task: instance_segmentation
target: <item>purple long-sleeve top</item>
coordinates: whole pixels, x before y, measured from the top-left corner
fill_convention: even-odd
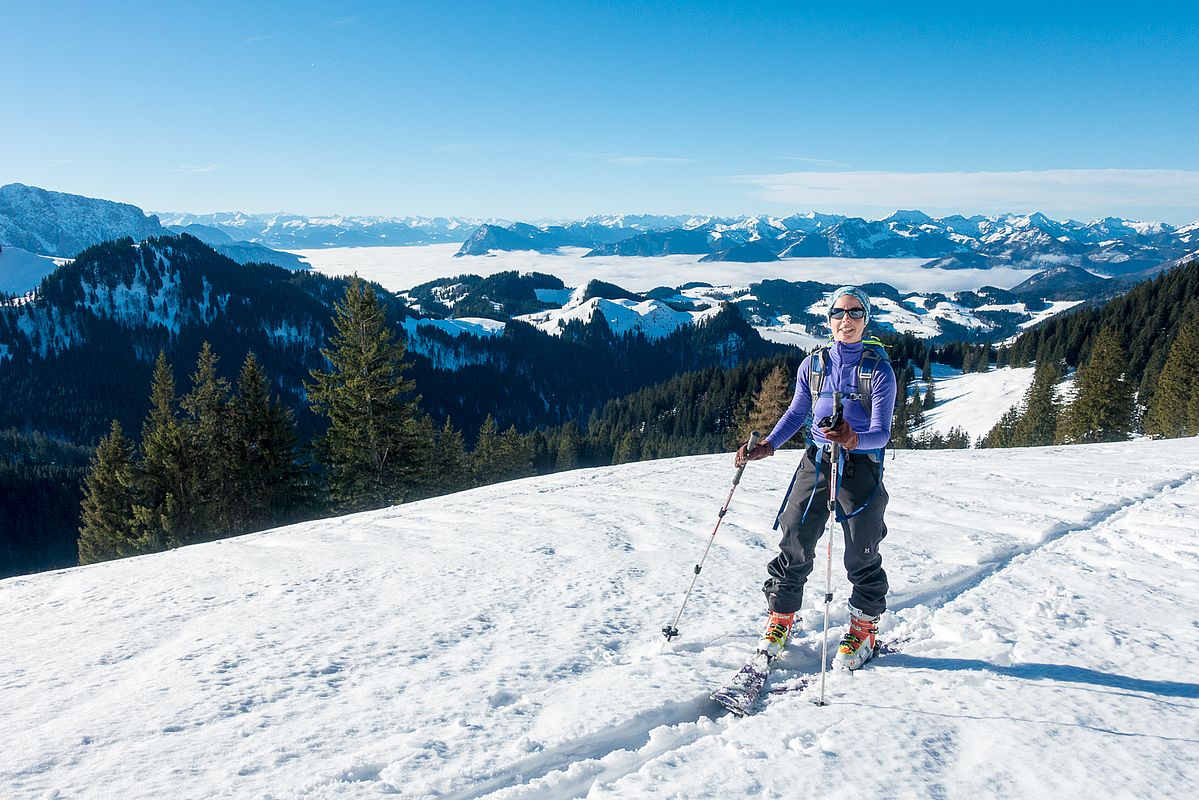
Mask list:
[[[857,372],[865,346],[860,342],[849,344],[835,341],[829,348],[828,368],[815,409],[812,408],[809,374],[811,354],[804,360],[798,369],[795,394],[789,407],[766,438],[777,449],[793,436],[810,418],[818,420],[833,413],[833,391],[839,391],[844,394],[857,393]],[[859,437],[857,450],[875,450],[889,443],[896,395],[896,382],[894,373],[888,360],[883,358],[875,369],[871,389],[872,404],[869,418],[861,402],[855,399],[843,400],[843,416]],[[814,423],[810,429],[814,440],[818,444],[829,443]]]

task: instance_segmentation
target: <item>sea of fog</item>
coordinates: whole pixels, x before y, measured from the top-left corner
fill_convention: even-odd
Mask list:
[[[950,292],[990,285],[1009,289],[1029,277],[1032,272],[1008,268],[951,270],[923,268],[928,259],[895,259],[799,258],[767,263],[700,262],[700,255],[675,255],[660,257],[611,256],[583,258],[586,248],[564,248],[559,256],[530,251],[500,252],[492,255],[455,257],[458,243],[408,247],[340,248],[289,250],[308,261],[314,270],[329,275],[356,274],[394,291],[401,291],[431,280],[463,274],[487,275],[510,270],[547,273],[559,277],[570,287],[580,286],[592,279],[604,280],[641,293],[660,286],[674,287],[696,281],[720,285],[743,285],[767,279],[810,280],[839,284],[885,282],[904,292]]]

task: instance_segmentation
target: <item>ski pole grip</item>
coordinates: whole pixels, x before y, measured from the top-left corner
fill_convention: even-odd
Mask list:
[[[759,441],[760,435],[759,431],[752,431],[749,436],[746,446],[746,453],[753,449]],[[745,467],[748,462],[738,468],[733,480],[734,487],[738,485]]]

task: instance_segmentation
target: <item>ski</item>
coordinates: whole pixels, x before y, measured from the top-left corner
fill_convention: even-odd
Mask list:
[[[728,684],[711,693],[710,698],[737,716],[745,716],[754,710],[767,680],[771,658],[765,653],[759,651],[740,669]]]
[[[737,716],[746,716],[755,712],[760,704],[769,675],[771,660],[765,653],[758,651],[727,684],[711,693],[710,698]],[[818,682],[819,672],[790,679],[779,686],[771,688],[766,695],[771,696],[801,692]],[[880,657],[900,652],[900,648],[910,640],[910,636],[902,639],[881,642],[877,645],[873,656],[862,665],[860,669],[870,666]]]

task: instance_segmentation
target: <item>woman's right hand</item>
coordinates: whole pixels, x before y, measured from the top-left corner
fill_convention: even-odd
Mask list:
[[[762,440],[752,448],[747,449],[747,447],[744,443],[738,450],[735,457],[735,465],[738,469],[742,467],[749,461],[754,460],[758,460],[774,455],[774,446],[767,440]]]

